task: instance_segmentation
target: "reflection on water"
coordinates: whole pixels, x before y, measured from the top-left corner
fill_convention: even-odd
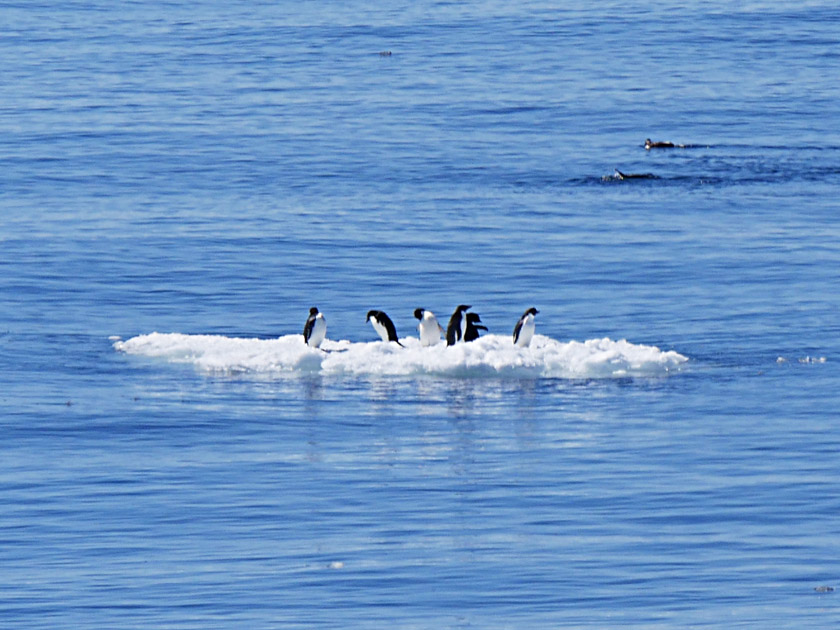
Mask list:
[[[301,376],[297,381],[300,383],[304,398],[308,403],[317,402],[323,400],[323,377],[317,373],[308,373]],[[312,407],[313,413],[317,406]]]

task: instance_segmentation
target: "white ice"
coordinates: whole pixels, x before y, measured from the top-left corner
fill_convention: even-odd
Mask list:
[[[249,339],[212,335],[195,335],[156,332],[113,343],[115,349],[128,354],[162,359],[171,362],[192,364],[202,371],[228,373],[278,373],[313,372],[329,375],[388,375],[399,376],[428,375],[446,377],[540,377],[573,379],[663,376],[681,369],[689,359],[674,351],[663,351],[653,346],[633,344],[625,340],[614,341],[608,338],[563,342],[537,334],[528,348],[514,346],[510,336],[488,334],[473,342],[447,347],[443,345],[423,347],[417,337],[402,338],[403,348],[392,342],[358,342],[325,340],[319,349],[306,346],[301,335],[295,334],[273,339]]]

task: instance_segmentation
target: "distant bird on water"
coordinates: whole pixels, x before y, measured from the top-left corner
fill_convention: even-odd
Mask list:
[[[653,141],[649,138],[646,138],[644,148],[648,150],[655,148],[686,148],[686,145],[676,144],[672,142],[664,141]]]
[[[619,171],[616,167],[614,178],[619,180],[638,179],[658,179],[657,176],[651,173],[626,173]]]

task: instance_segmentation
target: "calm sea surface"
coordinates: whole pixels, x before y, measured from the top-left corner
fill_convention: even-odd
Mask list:
[[[319,2],[110,2],[0,2],[0,626],[7,628],[837,628],[840,620],[840,14],[835,2]],[[414,347],[416,306],[434,310],[443,324],[458,303],[471,304],[489,329],[481,343],[455,349]],[[307,352],[296,339],[313,304],[324,312],[335,353]],[[514,350],[508,338],[520,313],[538,307],[536,348]],[[408,349],[381,343],[364,317],[369,308],[388,311]],[[645,151],[645,137],[688,146]],[[654,177],[617,180],[615,170]]]

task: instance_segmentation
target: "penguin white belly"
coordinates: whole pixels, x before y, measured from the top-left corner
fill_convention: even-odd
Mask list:
[[[371,317],[370,321],[374,329],[379,335],[382,341],[389,341],[389,337],[388,332],[385,326],[380,323],[375,317]]]
[[[308,345],[318,348],[325,338],[326,332],[326,323],[324,317],[319,313],[315,319],[310,337],[308,341]]]
[[[418,326],[421,344],[423,346],[430,346],[435,345],[440,342],[441,336],[441,329],[435,316],[427,311],[424,314]]]
[[[518,337],[516,341],[516,345],[522,347],[527,347],[530,343],[533,337],[535,330],[535,320],[534,316],[529,314],[524,320],[520,329]]]

